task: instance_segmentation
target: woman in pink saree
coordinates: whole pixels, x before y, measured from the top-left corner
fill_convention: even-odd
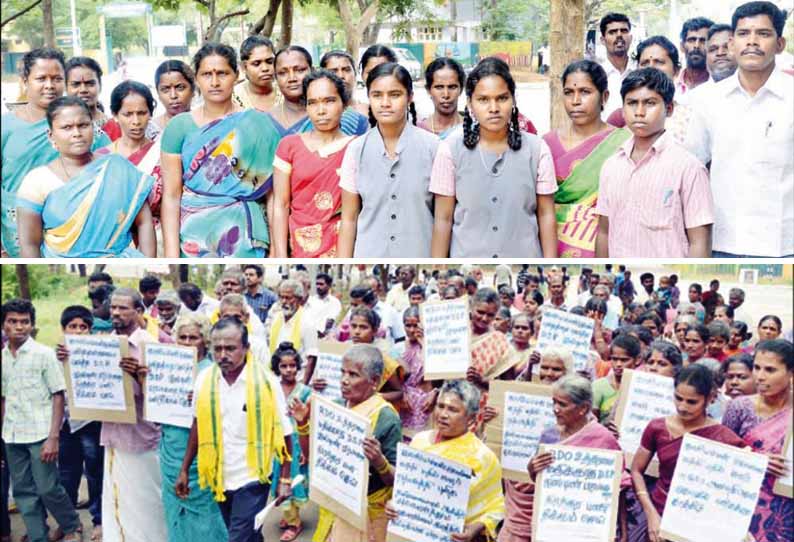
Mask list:
[[[759,342],[755,350],[753,372],[758,394],[738,398],[730,402],[723,417],[723,424],[738,434],[753,451],[768,455],[770,459],[768,473],[764,481],[749,531],[757,542],[779,542],[794,540],[794,499],[774,494],[772,490],[777,476],[783,475],[783,458],[781,454],[786,436],[792,427],[792,378],[794,374],[794,349],[791,342],[780,339]]]

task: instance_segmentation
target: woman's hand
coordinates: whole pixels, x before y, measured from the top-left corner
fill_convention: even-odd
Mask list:
[[[379,441],[373,437],[366,437],[363,441],[363,449],[365,456],[376,470],[380,470],[386,465],[387,461],[381,450],[381,446]]]
[[[661,519],[658,513],[655,509],[647,515],[648,534],[649,542],[666,542],[661,538],[660,531],[660,527]]]
[[[298,397],[294,397],[291,401],[288,406],[290,414],[296,421],[300,425],[304,425],[310,416],[310,407],[308,401],[305,403],[301,401]]]
[[[484,528],[484,524],[477,522],[467,525],[465,525],[462,533],[454,533],[450,535],[451,540],[455,542],[470,542],[476,539],[481,532]]]
[[[61,363],[65,363],[69,361],[69,351],[67,347],[63,344],[58,343],[55,349],[56,357]]]
[[[494,407],[490,405],[486,405],[483,409],[483,423],[486,423],[494,419],[499,415],[499,410]]]
[[[528,472],[531,480],[534,482],[539,473],[551,465],[554,461],[553,455],[549,452],[542,452],[544,453],[537,454],[531,459],[528,465]]]
[[[388,520],[392,521],[397,520],[399,516],[399,512],[397,510],[394,506],[392,500],[388,500],[385,506],[385,514]]]
[[[486,381],[482,377],[478,370],[475,367],[471,366],[467,369],[466,376],[466,380],[475,385],[482,388],[486,386]]]
[[[311,385],[314,391],[321,392],[325,390],[327,386],[327,382],[326,379],[320,378],[316,378],[312,381]]]
[[[425,399],[424,403],[422,406],[422,411],[425,413],[429,413],[433,411],[437,400],[438,394],[438,389],[436,388],[431,391]]]
[[[609,420],[605,425],[606,429],[608,429],[617,440],[621,439],[620,438],[620,433],[618,428],[614,420]]]
[[[767,474],[780,478],[787,474],[788,468],[785,463],[785,457],[779,454],[773,454],[769,453],[771,454],[767,454],[769,459],[767,470]]]

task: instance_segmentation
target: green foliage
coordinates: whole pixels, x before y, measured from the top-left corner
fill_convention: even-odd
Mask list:
[[[548,40],[549,26],[549,13],[550,9],[549,0],[483,0],[481,8],[484,14],[482,27],[484,36],[489,40],[500,41],[519,41],[528,40],[538,44],[544,43]]]
[[[85,286],[85,279],[78,276],[64,273],[51,273],[48,265],[27,265],[30,291],[34,301],[40,299],[46,299],[63,291],[71,290],[80,286]],[[19,284],[16,273],[16,265],[2,265],[2,298],[3,302],[20,295]]]

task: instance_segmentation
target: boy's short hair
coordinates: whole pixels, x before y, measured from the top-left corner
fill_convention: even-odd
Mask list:
[[[621,85],[621,96],[624,103],[627,94],[635,90],[643,87],[659,94],[662,98],[666,106],[672,104],[675,93],[675,86],[672,80],[663,72],[655,68],[641,68],[628,74]]]
[[[60,319],[61,327],[65,329],[70,322],[76,319],[81,319],[87,324],[89,328],[93,326],[93,314],[88,308],[81,305],[73,305],[65,308],[62,313]]]
[[[31,324],[35,326],[35,308],[30,300],[18,298],[7,301],[7,302],[2,305],[2,316],[0,323],[4,324],[6,317],[9,313],[26,314],[30,316]]]

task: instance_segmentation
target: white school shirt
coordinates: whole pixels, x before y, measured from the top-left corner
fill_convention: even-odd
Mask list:
[[[622,73],[607,59],[601,64],[607,74],[609,95],[608,101],[602,113],[602,120],[606,121],[610,114],[616,110],[621,109],[623,104],[620,92],[621,86],[623,81],[628,74],[637,68],[630,59],[625,70]]]
[[[301,320],[301,327],[300,332],[301,344],[300,353],[305,364],[308,356],[318,357],[319,351],[317,325],[311,315],[306,313],[304,308]],[[276,345],[286,341],[291,341],[294,325],[298,318],[294,314],[289,321],[284,321],[281,327],[279,335],[277,338]],[[269,349],[272,327],[268,329],[266,341]]]
[[[247,412],[243,410],[246,404],[246,371],[243,370],[233,384],[229,385],[223,377],[219,377],[218,391],[222,421],[223,455],[223,469],[224,491],[230,491],[238,489],[257,480],[251,473],[246,459],[247,441]],[[292,433],[292,425],[286,412],[286,402],[280,384],[268,370],[264,372],[274,394],[277,410],[276,414],[279,418],[285,438]],[[197,398],[205,380],[211,374],[212,366],[202,370],[196,379],[192,397]],[[193,400],[193,416],[197,416],[197,400]]]
[[[704,163],[711,161],[711,184],[715,208],[715,220],[713,232],[713,250],[743,255],[762,256],[782,256],[794,254],[794,79],[777,68],[754,96],[750,96],[741,86],[737,72],[732,76],[705,88],[689,102],[695,113],[689,127],[685,146]]]

